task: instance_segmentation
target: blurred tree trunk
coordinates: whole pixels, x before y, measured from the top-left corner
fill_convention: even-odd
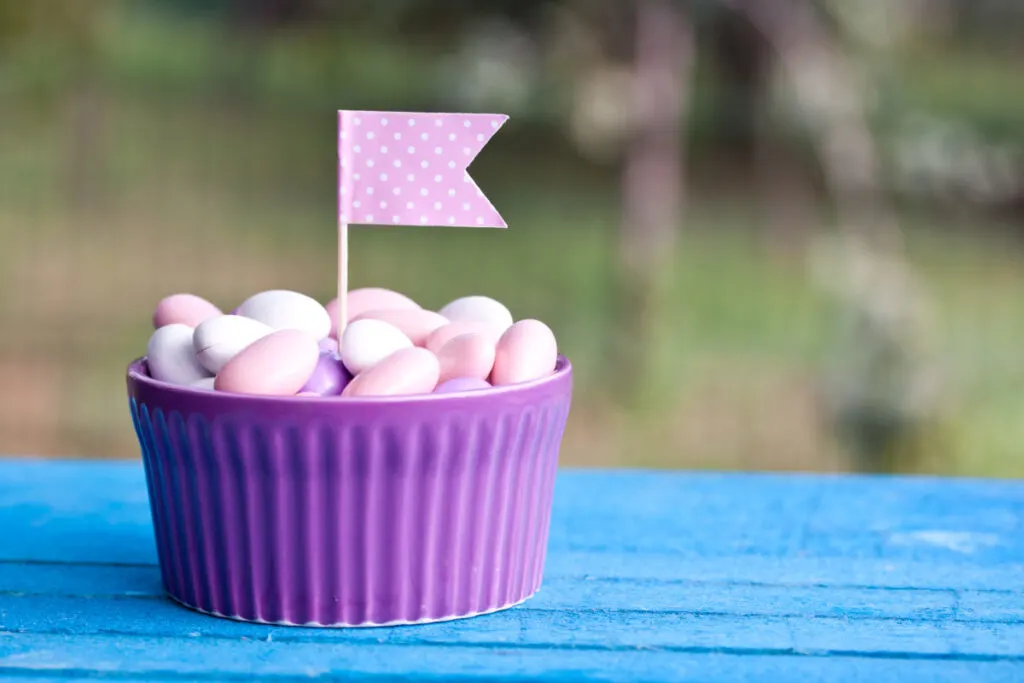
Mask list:
[[[764,217],[768,247],[787,254],[794,245],[803,241],[813,223],[810,213],[815,202],[814,189],[808,181],[805,165],[794,155],[791,144],[776,135],[771,118],[771,89],[777,58],[764,33],[754,26],[746,15],[723,6],[716,6],[709,14],[707,25],[707,40],[715,81],[714,113],[716,122],[714,156],[719,173],[728,179],[728,193],[744,196],[748,188],[756,199],[758,214]]]
[[[266,43],[276,30],[300,22],[318,19],[324,6],[315,0],[226,0],[226,10],[223,16],[221,27],[224,32],[223,40],[219,44],[223,51],[214,64],[222,103],[242,117],[246,114],[245,107],[252,93],[251,88],[258,82],[266,52]]]
[[[233,0],[229,12],[230,21],[244,26],[264,29],[273,28],[314,17],[320,4],[314,0]]]
[[[872,134],[867,125],[865,103],[857,72],[811,0],[722,0],[744,14],[769,39],[792,82],[799,103],[812,128],[816,149],[835,208],[843,240],[818,271],[823,285],[836,294],[840,305],[834,370],[826,382],[830,413],[838,436],[853,456],[856,468],[871,471],[891,471],[902,467],[921,430],[934,408],[934,370],[928,353],[924,303],[905,258],[901,231],[878,181],[881,171]]]
[[[881,250],[894,253],[902,252],[902,237],[895,220],[889,211],[878,182],[880,170],[873,137],[866,123],[866,108],[857,73],[818,14],[811,0],[777,0],[767,3],[756,0],[723,0],[729,5],[744,13],[755,27],[767,37],[777,54],[782,67],[788,73],[803,111],[808,118],[827,185],[836,207],[842,229],[855,232],[868,243]]]
[[[716,157],[721,149],[728,158],[731,166],[747,168],[755,161],[760,135],[760,119],[767,106],[773,62],[770,46],[762,34],[741,14],[718,7],[709,17],[707,25],[707,42],[715,79],[715,114],[717,123],[714,133],[717,138]]]
[[[694,42],[691,25],[677,3],[670,0],[642,0],[636,4],[635,57],[631,93],[631,135],[626,145],[622,182],[622,224],[620,234],[620,248],[622,275],[620,314],[614,333],[617,337],[616,366],[624,375],[618,385],[625,397],[636,399],[652,378],[651,362],[658,321],[663,319],[661,292],[664,278],[674,259],[675,233],[682,223],[683,207],[683,118],[691,85],[694,56]]]

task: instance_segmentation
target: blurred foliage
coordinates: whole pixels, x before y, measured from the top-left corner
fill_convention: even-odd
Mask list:
[[[117,0],[55,0],[43,2],[23,2],[19,0],[0,0],[0,86],[9,92],[19,87],[42,90],[61,87],[70,79],[77,78],[93,66],[90,61],[96,52],[99,26],[115,5]]]
[[[626,8],[592,0],[518,2],[143,0],[0,1],[0,232],[13,247],[0,251],[0,314],[10,331],[0,344],[0,450],[127,457],[137,452],[123,403],[122,367],[144,348],[152,303],[170,291],[193,290],[229,307],[258,288],[291,287],[328,299],[333,282],[334,112],[338,107],[417,110],[501,109],[514,119],[474,165],[474,173],[513,226],[508,232],[383,229],[354,230],[354,284],[396,287],[433,306],[480,289],[509,303],[515,313],[549,320],[578,370],[578,392],[566,445],[567,462],[620,465],[838,469],[852,466],[836,439],[827,406],[843,404],[844,378],[879,373],[876,430],[854,435],[876,450],[907,385],[885,369],[909,351],[899,339],[875,349],[845,345],[850,329],[872,326],[886,306],[851,315],[808,277],[805,260],[831,211],[807,137],[808,124],[780,86],[773,51],[716,1],[685,3],[696,26],[699,55],[687,122],[688,206],[665,291],[664,314],[649,349],[659,368],[642,411],[621,408],[605,342],[620,324],[616,270],[624,93],[630,49]],[[1024,281],[1019,219],[1024,208],[1024,91],[1019,86],[1019,47],[1008,28],[1021,17],[1014,3],[927,3],[871,1],[828,24],[866,76],[871,126],[885,158],[885,192],[901,201],[911,260],[932,297],[940,406],[904,444],[912,454],[877,454],[888,468],[993,475],[1022,475],[1023,369],[1018,349],[1024,318],[1017,301]],[[86,212],[68,201],[64,178],[82,155],[104,203]],[[845,272],[832,262],[825,275]]]

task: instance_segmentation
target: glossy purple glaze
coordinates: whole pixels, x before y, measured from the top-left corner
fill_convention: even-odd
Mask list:
[[[353,378],[338,357],[333,352],[323,352],[319,357],[317,365],[309,379],[298,393],[311,392],[321,396],[338,396]]]
[[[163,581],[169,595],[185,605],[213,614],[251,621],[308,625],[359,626],[437,621],[494,611],[522,602],[538,590],[542,578],[559,447],[572,400],[572,365],[562,357],[553,375],[533,382],[465,393],[363,398],[267,397],[208,392],[173,386],[148,377],[144,359],[130,364],[127,380],[131,411],[143,456]]]

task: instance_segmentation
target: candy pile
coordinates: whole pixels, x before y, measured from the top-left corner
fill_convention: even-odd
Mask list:
[[[253,295],[228,315],[206,300],[190,294],[175,294],[160,301],[153,315],[154,332],[148,341],[147,358],[150,376],[176,385],[235,393],[280,396],[385,396],[463,391],[531,381],[554,372],[558,350],[552,329],[536,319],[514,320],[506,306],[489,297],[473,296],[456,299],[437,312],[426,310],[401,293],[379,288],[363,288],[347,293],[348,322],[339,341],[336,299],[325,306],[301,293],[275,289]]]

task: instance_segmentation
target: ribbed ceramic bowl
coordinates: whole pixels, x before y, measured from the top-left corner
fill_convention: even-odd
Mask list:
[[[181,388],[149,378],[144,358],[133,362],[126,373],[130,408],[143,457],[163,583],[170,596],[186,606],[218,616],[264,623],[325,626],[369,626],[432,622],[492,612],[518,604],[536,593],[541,582],[560,443],[570,408],[573,375],[569,361],[560,357],[554,375],[524,384],[463,393],[359,399],[257,397]]]

